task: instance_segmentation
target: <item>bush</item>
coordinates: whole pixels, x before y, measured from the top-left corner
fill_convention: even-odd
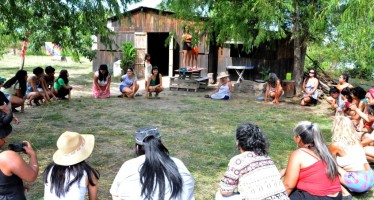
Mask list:
[[[120,65],[124,73],[126,73],[127,69],[127,68],[132,67],[134,66],[136,55],[136,50],[131,42],[126,42],[122,44],[121,48],[122,50],[123,56],[121,59],[121,65]]]
[[[356,67],[352,69],[349,69],[347,70],[350,76],[350,77],[360,79],[369,80],[373,80],[373,76],[372,78],[374,71],[372,69],[366,68]]]

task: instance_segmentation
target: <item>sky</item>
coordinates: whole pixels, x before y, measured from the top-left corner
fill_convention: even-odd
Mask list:
[[[145,0],[141,1],[141,2],[129,5],[128,6],[128,10],[134,9],[138,7],[143,6],[152,8],[156,8],[156,6],[162,1],[160,0]]]

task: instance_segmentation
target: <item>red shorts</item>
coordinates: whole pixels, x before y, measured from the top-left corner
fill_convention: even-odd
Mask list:
[[[199,49],[196,47],[195,46],[192,50],[193,55],[194,54],[198,54],[199,53]]]

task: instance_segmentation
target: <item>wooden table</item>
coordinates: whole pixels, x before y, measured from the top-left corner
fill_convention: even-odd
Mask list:
[[[178,76],[170,77],[170,83],[169,87],[171,91],[172,88],[176,88],[177,90],[182,89],[187,89],[187,91],[191,90],[195,90],[196,93],[199,88],[205,89],[207,88],[209,79],[208,77],[201,77],[201,71],[206,69],[204,68],[190,68],[192,69],[186,71],[179,69],[174,71],[180,75]]]
[[[254,69],[254,66],[227,66],[226,69],[234,69],[238,75],[239,76],[237,82],[238,83],[242,80],[244,80],[243,75],[245,70],[250,70]]]
[[[201,77],[201,71],[207,69],[205,68],[190,68],[187,70],[183,70],[182,68],[174,71],[179,74],[180,77],[182,74],[183,78],[189,77],[188,78],[192,79],[194,77]],[[184,69],[186,69],[185,67]]]

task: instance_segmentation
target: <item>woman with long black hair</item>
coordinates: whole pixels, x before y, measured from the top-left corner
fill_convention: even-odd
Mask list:
[[[161,200],[195,200],[193,191],[194,189],[194,179],[183,163],[183,162],[176,158],[170,157],[168,149],[163,145],[160,138],[160,134],[156,128],[143,128],[137,130],[136,137],[136,142],[135,149],[137,157],[127,161],[123,164],[116,176],[111,187],[110,192],[112,194],[113,200],[123,199],[140,200],[158,199]]]
[[[18,70],[14,77],[5,82],[4,86],[3,84],[4,89],[2,91],[8,99],[12,105],[12,108],[13,112],[19,111],[14,108],[18,107],[21,107],[21,112],[25,111],[24,110],[24,104],[26,97],[26,91],[27,87],[26,83],[27,79],[27,72],[24,70]]]
[[[59,75],[55,83],[54,84],[54,90],[56,97],[60,98],[61,99],[65,99],[65,96],[68,95],[68,98],[70,101],[71,97],[71,91],[73,88],[73,87],[69,85],[69,78],[68,80],[69,74],[67,70],[61,70]]]
[[[94,135],[88,134],[81,134],[74,132],[66,131],[58,138],[57,145],[58,149],[53,156],[53,162],[47,166],[44,172],[44,199],[52,200],[63,199],[72,200],[70,199],[79,200],[84,200],[87,193],[88,193],[89,200],[97,200],[98,180],[100,176],[99,172],[88,164],[86,160],[92,153],[94,146]]]
[[[146,84],[146,97],[152,97],[152,92],[155,92],[155,98],[158,98],[159,93],[163,91],[162,80],[162,75],[159,73],[158,68],[159,67],[155,66],[153,68],[152,66],[152,71],[151,76],[148,77]],[[149,96],[148,94],[149,92]]]
[[[111,76],[108,70],[108,66],[106,64],[102,64],[101,66],[100,64],[98,71],[97,70],[94,74],[93,91],[93,96],[96,98],[109,98],[110,96],[110,95]]]

